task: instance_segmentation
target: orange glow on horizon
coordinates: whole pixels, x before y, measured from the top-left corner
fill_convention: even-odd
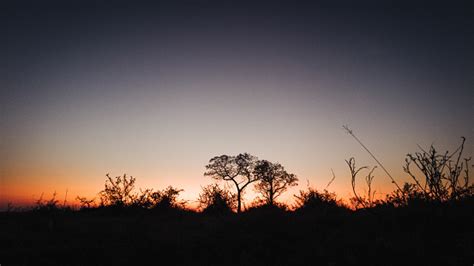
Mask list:
[[[83,184],[73,186],[64,182],[54,182],[54,184],[42,181],[41,175],[31,175],[28,180],[36,180],[36,182],[13,182],[14,178],[7,181],[1,193],[0,202],[0,208],[4,210],[9,202],[18,207],[29,207],[34,205],[41,197],[44,202],[52,199],[54,193],[59,205],[63,205],[65,200],[67,206],[79,206],[79,203],[75,197],[79,196],[91,199],[96,198],[96,203],[98,203],[98,194],[103,188],[105,180],[105,175],[100,179],[94,179],[96,181],[89,185]],[[160,186],[153,186],[153,182],[147,179],[143,180],[137,177],[134,193],[139,193],[140,189],[150,188],[162,190],[169,186],[184,190],[179,194],[179,199],[186,201],[186,207],[192,209],[198,209],[198,204],[197,199],[202,187],[215,181],[207,177],[203,176],[191,182],[185,183],[181,182],[169,183],[160,182]],[[286,204],[290,207],[294,206],[295,202],[294,195],[307,188],[307,180],[300,178],[299,185],[289,189],[276,200]],[[337,198],[342,200],[347,203],[349,198],[352,197],[352,190],[348,181],[346,186],[338,184],[335,182],[327,189],[331,192],[336,193]],[[247,208],[251,206],[254,200],[258,195],[251,186],[245,191],[243,206]],[[323,182],[309,182],[310,187],[316,188],[321,191],[324,190]],[[233,192],[235,189],[227,184],[229,190]],[[226,186],[224,181],[217,182],[222,186]],[[80,180],[80,176],[71,176],[75,179]],[[386,188],[385,191],[391,191],[394,189]],[[378,194],[380,199],[383,197]]]

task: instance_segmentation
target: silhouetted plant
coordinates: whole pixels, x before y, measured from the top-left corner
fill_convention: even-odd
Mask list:
[[[140,189],[140,194],[133,195],[133,198],[131,206],[134,207],[148,209],[159,209],[182,208],[185,206],[186,201],[178,201],[178,196],[183,190],[169,186],[165,189],[161,190],[153,191],[153,189]]]
[[[429,200],[425,197],[426,194],[415,184],[409,183],[407,182],[403,184],[402,191],[397,190],[386,196],[385,204],[389,204],[396,207],[411,206],[417,206],[423,204]]]
[[[276,211],[277,212],[285,212],[290,210],[290,208],[286,203],[280,202],[274,202],[272,205],[268,204],[266,200],[260,198],[256,198],[250,205],[250,207],[246,209],[246,212],[250,213],[263,212],[262,214],[263,214]]]
[[[206,167],[207,171],[203,175],[210,176],[217,180],[229,181],[233,183],[236,189],[237,203],[237,212],[240,213],[242,208],[242,196],[243,192],[248,185],[258,180],[253,174],[253,169],[257,158],[247,153],[246,153],[235,156],[231,156],[225,155],[217,156],[211,159]]]
[[[387,170],[384,166],[375,156],[362,142],[347,125],[342,125],[343,129],[357,141],[369,154],[377,163],[382,169],[389,177],[390,178],[392,183],[396,186],[399,191],[403,190],[401,188],[392,176]]]
[[[181,192],[185,190],[181,189],[178,189],[171,186],[169,186],[165,189],[160,191],[153,192],[151,195],[152,195],[153,203],[152,208],[168,209],[169,208],[184,208],[186,203],[185,201],[178,201],[178,197]]]
[[[87,199],[86,197],[82,197],[78,196],[77,195],[76,200],[79,201],[80,207],[81,210],[86,209],[90,209],[90,208],[95,206],[95,198],[91,199]]]
[[[229,191],[221,187],[217,184],[212,184],[202,188],[202,192],[199,195],[198,201],[199,203],[199,208],[205,213],[215,214],[219,214],[230,213],[236,206],[236,196]]]
[[[128,177],[125,173],[123,176],[117,176],[113,179],[109,174],[105,174],[107,178],[105,184],[105,188],[99,193],[101,201],[101,205],[106,206],[124,207],[129,205],[133,202],[134,196],[132,192],[134,188],[136,179],[131,176]]]
[[[331,169],[332,177],[331,179],[326,186],[325,189],[328,189],[331,184],[332,184],[336,177],[334,172],[333,169]]]
[[[369,208],[373,207],[376,203],[374,199],[376,190],[372,190],[372,183],[374,178],[373,173],[376,168],[376,165],[370,170],[365,179],[367,187],[367,192],[366,196],[361,196],[357,193],[356,188],[356,180],[357,174],[362,170],[369,168],[365,166],[358,168],[356,167],[355,162],[355,158],[351,157],[350,159],[346,161],[351,173],[351,184],[354,196],[355,197],[350,199],[352,206],[357,209],[361,206],[364,208]]]
[[[6,213],[9,213],[15,210],[15,208],[12,202],[10,200],[7,204]]]
[[[278,163],[272,163],[266,160],[257,161],[254,169],[253,174],[258,181],[255,186],[255,190],[261,194],[266,204],[271,205],[275,205],[275,199],[281,195],[282,193],[286,191],[288,187],[295,186],[297,185],[298,178],[293,174],[287,173],[283,166]]]
[[[136,207],[148,209],[155,205],[159,197],[159,193],[155,192],[153,192],[153,189],[143,189],[145,190],[140,189],[140,193],[137,194],[133,196],[132,204],[130,204],[134,207]]]
[[[34,208],[34,210],[40,211],[44,211],[46,212],[59,210],[60,208],[58,205],[59,201],[56,198],[57,194],[58,193],[54,192],[51,199],[46,201],[43,200],[43,197],[44,193],[41,194],[40,198],[36,201],[36,205]]]
[[[406,163],[403,168],[406,173],[414,180],[417,187],[424,195],[425,199],[440,202],[457,199],[472,195],[474,187],[469,184],[469,165],[470,158],[461,159],[466,138],[462,137],[462,141],[459,147],[451,154],[447,151],[441,155],[431,144],[430,150],[426,151],[420,147],[420,151],[413,154],[407,154]],[[414,164],[422,175],[422,178],[417,177],[411,168]],[[460,176],[464,169],[464,182],[460,182]]]
[[[341,203],[337,199],[336,194],[328,191],[326,189],[321,192],[314,188],[308,187],[307,190],[300,190],[298,195],[293,195],[296,199],[296,209],[303,209],[307,210],[316,209],[320,209],[330,207],[338,207]]]

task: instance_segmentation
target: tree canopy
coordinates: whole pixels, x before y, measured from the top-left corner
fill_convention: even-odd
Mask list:
[[[209,176],[217,180],[222,180],[232,182],[236,188],[237,202],[237,212],[242,212],[242,195],[245,188],[250,184],[257,181],[257,179],[253,174],[253,169],[258,158],[247,153],[242,153],[235,156],[231,156],[225,155],[217,156],[211,159],[206,167],[207,171],[203,175]]]
[[[281,164],[277,163],[273,163],[266,160],[260,160],[256,162],[256,164],[253,173],[258,182],[255,187],[256,191],[260,193],[265,201],[267,205],[274,205],[276,198],[286,191],[288,187],[297,185],[298,178],[293,174],[288,173]]]

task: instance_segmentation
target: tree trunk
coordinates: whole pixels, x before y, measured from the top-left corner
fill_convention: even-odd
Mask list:
[[[269,205],[273,206],[274,191],[273,186],[273,180],[271,180],[270,183],[269,199]]]
[[[241,192],[239,189],[237,192],[237,196],[238,204],[237,213],[241,213]]]

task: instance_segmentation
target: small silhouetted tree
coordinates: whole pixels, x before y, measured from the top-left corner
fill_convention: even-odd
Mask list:
[[[298,178],[293,174],[288,173],[281,164],[277,163],[273,163],[266,160],[257,161],[254,169],[253,174],[258,181],[255,187],[256,191],[260,193],[267,205],[275,205],[275,199],[281,195],[282,193],[286,191],[288,187],[295,186],[297,185]]]
[[[128,176],[125,174],[122,176],[117,176],[113,179],[109,174],[105,174],[107,178],[105,184],[105,188],[99,193],[101,200],[101,205],[110,205],[120,207],[128,206],[132,203],[134,199],[134,195],[132,194],[135,184],[135,180],[132,176]]]
[[[236,205],[236,197],[231,192],[226,189],[222,188],[217,184],[212,184],[202,188],[202,192],[199,195],[198,201],[199,203],[199,208],[205,213],[218,214],[222,214],[232,212]]]
[[[231,156],[225,155],[217,156],[211,159],[206,167],[207,171],[203,175],[210,176],[217,180],[222,180],[232,182],[236,188],[237,204],[237,212],[241,213],[242,198],[242,194],[245,188],[250,184],[258,180],[253,174],[253,169],[257,158],[247,153],[243,153],[236,156]]]

